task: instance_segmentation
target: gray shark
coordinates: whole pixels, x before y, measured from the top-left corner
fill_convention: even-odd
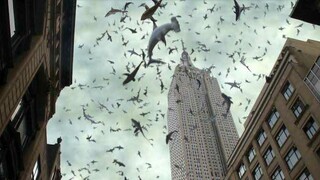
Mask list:
[[[160,41],[161,41],[166,45],[165,35],[170,31],[172,30],[176,32],[180,32],[180,26],[178,21],[175,16],[171,18],[171,23],[164,24],[158,27],[155,27],[153,31],[149,40],[148,49],[149,62],[148,62],[147,66],[152,63],[160,63],[162,64],[166,63],[158,59],[152,59],[153,50],[156,44]]]

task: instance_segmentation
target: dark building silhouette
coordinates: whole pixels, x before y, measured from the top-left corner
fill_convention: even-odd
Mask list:
[[[298,0],[295,5],[292,12],[291,13],[290,17],[304,21],[309,23],[314,24],[320,25],[320,0]]]
[[[277,60],[269,76],[269,81],[265,84],[252,109],[245,123],[245,129],[228,161],[228,171],[226,179],[235,180],[241,179],[246,180],[251,180],[264,179],[268,180],[301,179],[306,180],[319,179],[320,175],[319,166],[320,168],[320,107],[320,42],[311,40],[303,41],[292,39],[288,39]]]
[[[61,90],[72,83],[73,43],[75,20],[76,0],[0,0],[0,37],[0,180],[33,179],[61,179],[60,166],[60,142],[52,145],[47,144],[46,126],[50,118],[55,112],[55,104]]]

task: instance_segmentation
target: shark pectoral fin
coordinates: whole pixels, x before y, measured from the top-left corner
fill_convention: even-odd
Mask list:
[[[166,46],[166,40],[164,35],[162,37],[161,35],[161,40]]]
[[[154,17],[151,17],[151,19],[153,23],[153,29],[154,31],[157,27],[157,26],[155,22],[156,20],[152,18]]]
[[[134,133],[137,133],[139,129],[135,129]]]

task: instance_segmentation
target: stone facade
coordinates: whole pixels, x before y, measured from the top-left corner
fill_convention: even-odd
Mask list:
[[[222,106],[223,100],[218,83],[216,79],[210,76],[210,70],[201,70],[193,66],[188,54],[185,50],[182,54],[180,63],[175,69],[168,95],[168,128],[169,132],[178,131],[171,136],[173,140],[169,142],[171,165],[171,175],[173,180],[184,180],[188,179],[192,180],[219,179],[223,179],[226,173],[226,161],[230,155],[238,139],[238,135],[230,112],[226,113],[226,105]]]
[[[320,124],[320,62],[320,42],[311,40],[303,41],[292,39],[288,39],[271,72],[266,83],[263,88],[245,123],[245,129],[234,151],[228,161],[228,172],[226,178],[231,180],[244,179],[316,179],[320,177],[319,166],[320,168],[320,132],[319,128]]]
[[[1,22],[0,33],[0,38],[1,42],[0,47],[0,179],[8,180],[23,179],[60,179],[60,142],[53,145],[47,144],[46,127],[48,121],[55,112],[55,103],[62,88],[71,84],[72,74],[73,42],[76,1],[56,0],[26,0],[18,1],[6,0],[0,2],[0,18]]]

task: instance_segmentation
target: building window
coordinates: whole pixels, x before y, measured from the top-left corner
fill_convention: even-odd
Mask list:
[[[271,147],[271,145],[267,150],[264,155],[264,159],[267,165],[269,165],[272,161],[274,158],[274,153]]]
[[[239,166],[238,171],[239,178],[242,178],[246,171],[245,165],[243,163]]]
[[[252,146],[251,148],[248,152],[247,158],[248,156],[248,161],[251,163],[254,158],[256,154],[254,149]]]
[[[20,136],[21,144],[23,148],[25,147],[27,143],[29,138],[28,138],[30,134],[29,135],[30,130],[29,125],[30,123],[28,119],[28,107],[25,105],[24,100],[20,100],[19,104],[18,105],[14,111],[11,117],[11,121],[13,124],[17,132],[19,132]]]
[[[300,159],[301,157],[300,153],[296,147],[292,147],[290,151],[289,151],[285,157],[286,162],[290,170],[294,169],[293,168]]]
[[[29,131],[28,124],[26,115],[24,114],[19,120],[16,131],[19,132],[21,141],[22,148],[23,146],[24,148],[28,140]]]
[[[313,180],[313,178],[311,174],[310,173],[307,168],[305,169],[304,170],[300,175],[298,178],[298,180]]]
[[[268,123],[271,129],[272,127],[273,129],[273,127],[276,123],[279,118],[279,112],[275,109],[277,108],[273,108],[273,109],[270,114],[268,119]]]
[[[253,175],[254,175],[254,179],[257,180],[258,180],[262,177],[263,173],[260,165],[258,164],[254,170]]]
[[[320,100],[320,58],[319,56],[316,62],[313,66],[308,74],[304,80],[306,84],[310,89],[314,95],[315,95],[319,102]]]
[[[6,162],[1,159],[5,157],[1,157],[0,168],[0,179],[7,179],[6,171],[5,167],[6,169],[5,163]]]
[[[6,127],[1,135],[0,140],[0,178],[1,180],[18,179],[19,173],[22,169],[24,167],[23,162],[23,155],[20,140],[19,134],[17,133],[13,127],[10,122],[9,123]]]
[[[38,179],[40,175],[40,171],[41,173],[40,169],[41,171],[40,166],[40,156],[35,163],[34,168],[33,166],[33,170],[31,174],[31,180],[38,180]]]
[[[13,0],[8,0],[9,17],[10,21],[10,34],[12,38],[15,33],[16,28],[15,26],[15,22],[14,9]]]
[[[312,139],[314,135],[315,135],[319,128],[318,124],[316,123],[312,117],[310,117],[308,121],[304,127],[303,128],[304,132],[305,132],[309,139]]]
[[[263,129],[261,129],[259,135],[257,137],[257,141],[260,146],[263,144],[266,138],[266,134]]]
[[[279,166],[272,175],[271,179],[272,177],[272,180],[284,180],[285,178],[285,177],[281,169],[280,168]]]
[[[17,115],[18,117],[20,113],[21,114],[23,108],[21,107],[23,107],[22,100],[22,98],[19,103],[18,104],[18,105],[13,113],[11,117],[11,121],[12,121],[17,118],[18,118]]]
[[[304,109],[305,111],[305,106],[302,101],[298,98],[295,102],[291,109],[294,114],[296,117],[296,118],[300,118],[302,116]]]
[[[0,6],[1,12],[5,9],[4,13],[6,18],[4,22],[8,24],[8,28],[6,32],[6,38],[9,38],[10,42],[4,45],[9,46],[6,50],[9,50],[5,53],[9,54],[9,60],[10,64],[14,63],[19,62],[20,58],[15,58],[22,53],[30,48],[30,44],[32,39],[32,35],[34,34],[34,26],[40,26],[39,24],[44,24],[44,19],[39,17],[44,17],[45,7],[43,6],[38,6],[45,3],[41,1],[37,1],[17,0],[4,0],[0,2],[5,2],[5,7]],[[41,31],[44,29],[41,26]]]
[[[283,88],[282,91],[282,93],[285,99],[288,100],[292,95],[294,91],[294,89],[292,85],[288,82],[287,82]]]
[[[283,145],[286,141],[288,139],[289,133],[286,127],[283,125],[278,133],[276,137],[277,142],[280,148],[281,147],[283,146]]]

